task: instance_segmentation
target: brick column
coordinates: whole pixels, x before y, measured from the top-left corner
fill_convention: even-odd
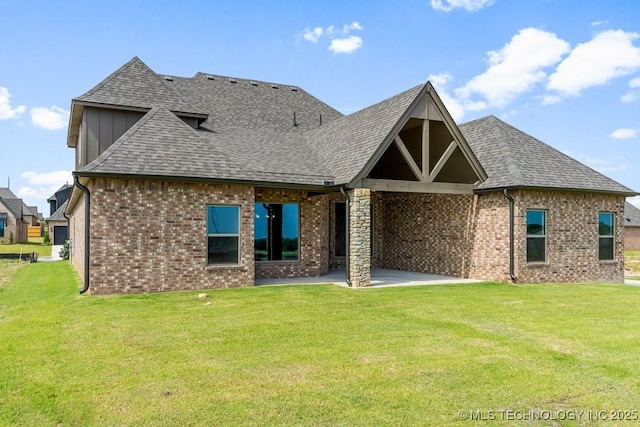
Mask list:
[[[349,215],[349,273],[352,286],[357,287],[364,287],[370,285],[370,268],[371,264],[370,253],[370,225],[371,227],[370,213],[371,191],[368,189],[355,189],[348,192],[351,200]]]

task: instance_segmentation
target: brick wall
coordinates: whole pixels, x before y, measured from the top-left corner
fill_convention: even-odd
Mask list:
[[[496,192],[476,196],[464,195],[391,193],[382,195],[384,210],[383,268],[387,268],[506,282],[510,281],[509,270],[509,204],[503,193]],[[515,239],[514,269],[519,283],[560,282],[623,282],[623,216],[624,198],[617,196],[561,192],[517,191],[511,193],[515,201],[514,223]],[[526,263],[526,209],[543,209],[547,211],[547,262],[540,264]],[[617,228],[615,239],[615,261],[598,261],[598,212],[612,212],[616,214]]]
[[[352,286],[358,287],[370,286],[371,252],[370,228],[371,222],[371,190],[357,188],[348,192],[351,200],[349,207],[349,276]]]
[[[7,213],[8,218],[4,220],[5,222],[4,237],[0,237],[0,242],[9,243],[11,233],[13,233],[13,242],[16,243],[26,242],[28,238],[27,231],[28,224],[24,221],[15,218],[12,213],[1,204],[0,205],[0,212]]]
[[[307,192],[292,190],[255,188],[255,202],[276,203],[298,203],[300,216],[299,261],[276,261],[256,262],[255,273],[257,279],[270,278],[303,277],[312,277],[324,275],[329,271],[329,197],[325,195],[309,196]]]
[[[128,180],[94,179],[89,186],[91,193],[91,251],[90,292],[94,294],[133,293],[247,286],[254,286],[253,236],[253,188],[241,186]],[[211,204],[239,205],[241,213],[240,236],[240,262],[238,266],[207,266],[207,207]],[[73,235],[76,242],[80,226],[74,223]],[[74,246],[74,255],[81,248],[77,242]]]
[[[623,225],[624,197],[608,195],[561,192],[519,191],[513,193],[516,200],[515,226],[516,232],[516,273],[519,283],[558,282],[613,282],[622,283],[624,279],[624,254]],[[540,264],[527,264],[526,259],[526,209],[542,209],[547,211],[547,262]],[[614,261],[598,261],[598,212],[614,212],[616,221],[615,250]]]
[[[626,226],[624,230],[624,250],[640,250],[640,226],[634,227]]]

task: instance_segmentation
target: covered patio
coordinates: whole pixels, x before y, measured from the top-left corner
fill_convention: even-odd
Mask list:
[[[369,287],[377,288],[405,286],[419,286],[449,284],[454,284],[477,283],[482,281],[471,279],[465,279],[447,276],[412,272],[388,269],[376,269],[371,269],[371,279]],[[345,276],[345,269],[331,270],[327,275],[316,277],[284,278],[280,279],[260,279],[255,282],[256,286],[278,285],[313,284],[332,284],[345,287],[348,287]]]

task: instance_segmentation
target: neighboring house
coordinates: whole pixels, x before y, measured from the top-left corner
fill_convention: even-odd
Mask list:
[[[627,202],[625,205],[624,215],[625,219],[624,228],[624,250],[640,250],[640,209]]]
[[[48,229],[50,238],[53,245],[63,245],[68,238],[68,219],[63,215],[68,204],[68,200],[73,189],[73,185],[65,184],[59,189],[51,197],[47,199],[50,205],[50,216],[48,220]]]
[[[0,188],[0,242],[9,242],[12,235],[14,243],[26,242],[28,240],[27,233],[27,228],[29,224],[28,220],[33,214],[26,206],[23,201],[15,196],[9,188]]]
[[[330,269],[344,268],[352,286],[369,286],[372,268],[386,268],[498,281],[535,282],[623,281],[623,234],[625,197],[637,194],[632,190],[600,174],[491,115],[457,126],[430,83],[422,84],[346,117],[298,87],[199,73],[190,78],[159,75],[135,57],[88,92],[72,101],[67,145],[76,151],[75,185],[66,212],[71,217],[72,263],[83,276],[85,291],[104,294],[250,286],[258,279],[325,275]]]

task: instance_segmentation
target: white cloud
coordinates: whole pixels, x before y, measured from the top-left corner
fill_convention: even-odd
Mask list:
[[[625,128],[614,130],[610,135],[611,138],[620,139],[632,139],[636,137],[637,135],[637,129]]]
[[[69,119],[69,111],[68,111],[55,105],[49,108],[43,107],[35,107],[30,110],[32,124],[38,127],[48,130],[58,130],[66,127]]]
[[[549,78],[547,89],[557,92],[563,96],[578,96],[582,90],[595,86],[602,85],[614,78],[630,74],[640,69],[640,48],[635,47],[632,41],[638,38],[638,34],[616,30],[610,30],[598,34],[589,42],[578,44],[569,55],[557,68],[555,72]]]
[[[626,201],[630,203],[639,208],[640,208],[640,196],[634,196],[636,197],[632,197],[626,198]]]
[[[357,21],[353,21],[351,24],[345,25],[344,25],[342,33],[346,35],[347,34],[352,30],[363,30],[363,26],[358,22]]]
[[[555,95],[546,95],[542,97],[542,105],[549,105],[558,103],[562,101],[562,97]]]
[[[428,79],[432,84],[445,105],[452,118],[456,121],[462,120],[467,110],[468,111],[479,111],[487,108],[487,104],[482,101],[473,102],[473,101],[457,99],[450,94],[447,88],[448,84],[454,79],[450,73],[441,73],[429,75]]]
[[[640,78],[635,78],[630,81],[629,82],[629,86],[632,90],[631,90],[621,97],[621,101],[625,103],[628,103],[633,102],[639,98],[640,96],[640,91],[633,90],[634,89],[639,89],[640,87]]]
[[[348,37],[339,39],[333,39],[330,44],[329,49],[335,53],[352,53],[357,50],[362,46],[362,38],[358,36],[352,36],[354,35]]]
[[[8,90],[8,89],[4,87],[0,87],[0,120],[15,118],[21,115],[26,109],[25,105],[21,105],[16,107],[12,107],[10,101],[11,95]]]
[[[308,27],[298,36],[303,39],[316,44],[322,38],[326,38],[330,39],[330,43],[328,49],[336,53],[352,53],[359,49],[363,44],[363,40],[360,36],[348,35],[353,31],[360,31],[365,28],[358,21],[353,21],[349,24],[345,24],[341,30],[332,25],[325,28],[319,27],[312,28]]]
[[[302,36],[304,39],[309,41],[313,43],[317,43],[318,39],[322,36],[324,31],[322,27],[316,27],[312,29],[308,28],[305,28],[305,29]]]
[[[491,6],[494,2],[494,0],[431,0],[431,5],[434,10],[449,12],[456,8],[460,8],[464,9],[468,11],[477,11],[485,7]]]
[[[593,27],[599,26],[603,25],[608,24],[608,21],[604,20],[600,21],[595,21],[590,24]]]
[[[618,172],[623,172],[628,170],[628,164],[621,158],[616,158],[612,160],[605,159],[601,158],[590,157],[580,154],[574,157],[577,160],[585,164],[599,172],[603,174],[613,173]]]
[[[565,41],[558,38],[555,34],[534,28],[521,29],[500,51],[491,51],[487,53],[490,66],[487,71],[474,77],[462,87],[456,90],[456,95],[465,100],[475,93],[479,94],[485,98],[491,106],[503,107],[525,92],[529,91],[533,86],[546,78],[546,74],[543,69],[558,63],[569,50],[569,44]]]
[[[629,87],[634,88],[640,88],[640,77],[632,79],[629,83]]]
[[[20,176],[25,179],[29,185],[20,188],[17,193],[18,197],[28,200],[28,204],[44,204],[44,201],[52,195],[63,185],[67,183],[72,184],[73,182],[71,171],[57,171],[45,173],[29,171],[24,173]]]

